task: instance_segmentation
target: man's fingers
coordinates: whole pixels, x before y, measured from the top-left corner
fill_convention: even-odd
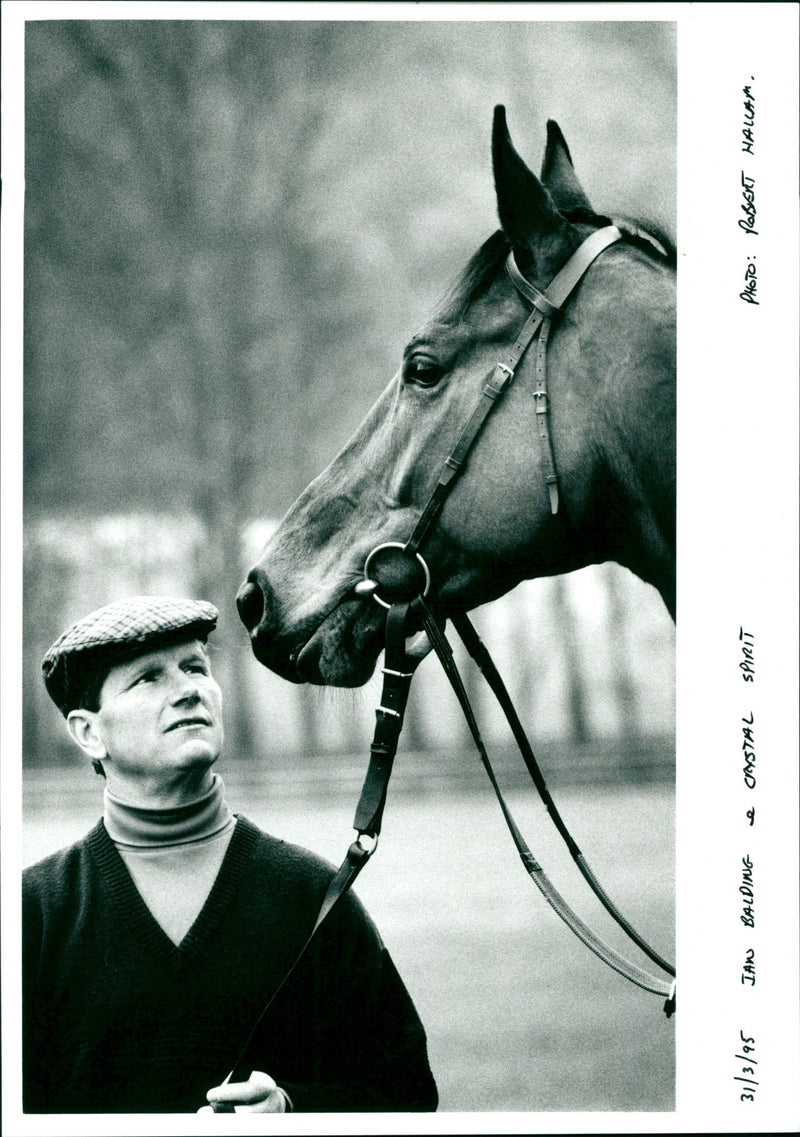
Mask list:
[[[277,1087],[275,1081],[266,1073],[254,1070],[246,1082],[232,1083],[225,1083],[208,1091],[207,1100],[213,1105],[217,1103],[232,1103],[245,1105],[260,1102],[276,1091]]]
[[[432,646],[426,632],[420,631],[414,635],[406,638],[405,645],[405,650],[407,655],[413,658],[420,659],[424,658],[430,651]]]

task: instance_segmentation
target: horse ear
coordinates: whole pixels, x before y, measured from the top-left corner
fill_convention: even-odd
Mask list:
[[[547,120],[547,139],[541,174],[541,179],[559,210],[563,212],[578,211],[594,212],[575,173],[569,149],[565,139],[557,123],[553,120]]]
[[[533,279],[543,278],[545,284],[570,255],[576,246],[570,226],[560,212],[547,188],[526,165],[513,146],[506,124],[505,107],[497,105],[494,112],[492,143],[493,166],[499,218],[504,232],[512,246],[522,269],[524,263]]]

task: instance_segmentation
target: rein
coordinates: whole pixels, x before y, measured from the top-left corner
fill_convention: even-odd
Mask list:
[[[559,512],[559,486],[550,434],[546,374],[546,350],[552,322],[595,259],[623,235],[613,224],[593,231],[556,275],[545,294],[521,274],[511,251],[504,266],[512,284],[533,308],[511,349],[490,373],[478,403],[441,470],[439,480],[408,541],[379,544],[366,558],[363,580],[354,591],[387,609],[382,692],[365,780],[352,824],[358,834],[328,887],[314,925],[292,965],[258,1017],[227,1081],[245,1081],[253,1069],[247,1058],[270,1007],[305,954],[322,923],[347,892],[377,848],[387,793],[413,674],[421,659],[407,654],[405,644],[409,621],[420,621],[454,691],[525,869],[554,911],[596,956],[635,985],[665,998],[664,1011],[669,1018],[675,1010],[675,968],[651,947],[617,908],[591,870],[558,811],[500,674],[465,613],[450,618],[469,655],[477,664],[504,713],[534,785],[583,877],[609,914],[644,954],[672,979],[666,981],[627,959],[595,934],[559,894],[528,847],[502,795],[448,640],[427,602],[432,576],[419,550],[441,510],[487,417],[510,385],[521,358],[537,336],[534,365],[536,415],[551,514]],[[407,593],[406,599],[379,596],[382,573],[384,591]]]

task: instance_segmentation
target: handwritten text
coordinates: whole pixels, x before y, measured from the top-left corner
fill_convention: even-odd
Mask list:
[[[757,212],[755,202],[755,178],[741,172],[741,184],[742,188],[741,195],[743,200],[740,209],[745,213],[745,217],[739,219],[738,226],[750,235],[758,235],[755,225]]]
[[[746,952],[745,960],[742,967],[741,980],[742,984],[748,984],[755,987],[756,979],[756,975],[754,959],[755,955],[754,949],[748,948]]]
[[[743,680],[748,683],[753,683],[755,678],[754,657],[754,634],[745,631],[741,626],[739,632],[739,639],[742,645],[741,652],[743,657],[739,664]]]
[[[744,1084],[741,1088],[740,1101],[755,1101],[756,1087],[760,1084],[755,1078],[756,1068],[758,1064],[757,1060],[752,1056],[755,1052],[755,1042],[754,1037],[745,1035],[740,1029],[740,1039],[739,1048],[740,1052],[735,1055],[736,1059],[741,1060],[743,1064],[739,1067],[740,1073],[734,1076],[734,1080]]]
[[[750,717],[742,717],[742,748],[745,764],[743,768],[744,783],[748,789],[754,789],[756,785],[755,768],[756,758],[754,738],[754,716],[751,711]]]
[[[752,258],[747,261],[744,277],[744,287],[739,294],[739,298],[749,304],[758,305],[759,301],[756,298],[757,288],[756,257],[754,253]]]
[[[742,142],[741,151],[753,155],[755,143],[754,127],[755,121],[755,97],[752,87],[747,85],[742,89],[745,97],[742,132]]]
[[[740,916],[741,921],[746,927],[755,928],[753,877],[753,863],[747,854],[742,860],[741,883],[739,887],[739,892],[742,898],[742,912]]]

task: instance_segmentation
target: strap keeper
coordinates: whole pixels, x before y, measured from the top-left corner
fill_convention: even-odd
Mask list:
[[[384,667],[381,670],[382,674],[399,678],[412,678],[414,672],[403,672]]]
[[[550,298],[523,276],[516,263],[512,250],[506,261],[506,272],[517,290],[523,296],[546,318],[553,318],[563,310],[552,302]]]
[[[448,455],[445,460],[445,465],[451,469],[456,472],[464,465],[463,461],[456,460],[452,455]]]
[[[551,319],[561,313],[562,309],[552,303],[546,295],[540,292],[535,298],[531,296],[531,301],[534,307],[547,318]]]
[[[360,844],[360,837],[366,833],[365,829],[354,842],[352,842],[347,851],[346,858],[349,863],[355,867],[359,867],[368,860],[374,851],[375,845],[372,849],[368,849]]]

